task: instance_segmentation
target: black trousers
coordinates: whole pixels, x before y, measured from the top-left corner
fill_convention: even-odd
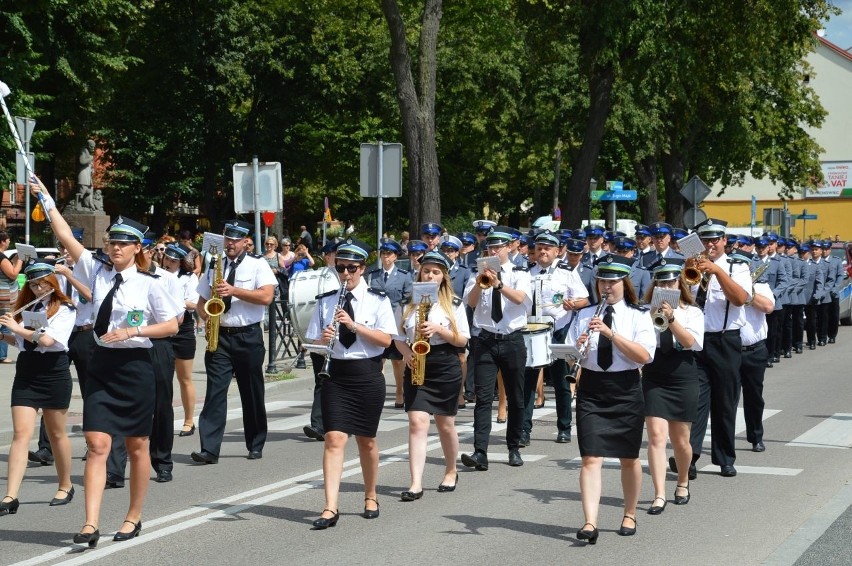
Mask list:
[[[836,339],[838,333],[840,308],[839,303],[839,297],[834,297],[828,307],[828,311],[827,322],[828,326],[827,331],[827,337]]]
[[[204,405],[199,418],[201,449],[215,456],[219,456],[227,418],[227,394],[232,378],[236,378],[242,405],[245,444],[248,451],[262,451],[267,437],[267,418],[265,406],[264,367],[265,350],[260,324],[255,324],[238,333],[227,333],[224,328],[220,332],[217,352],[205,352],[205,365],[207,373],[207,390]]]
[[[324,430],[322,416],[321,396],[322,386],[322,378],[320,378],[319,373],[325,361],[325,356],[311,351],[310,355],[315,382],[310,419],[310,426],[324,435]]]
[[[792,328],[791,333],[792,346],[798,349],[802,347],[804,338],[804,312],[805,308],[804,305],[790,305],[784,309],[790,309],[790,319]]]
[[[828,335],[830,314],[832,306],[831,302],[830,302],[820,304],[817,310],[817,334],[819,341],[827,341]]]
[[[464,391],[467,396],[475,395],[475,373],[473,360],[475,360],[475,349],[480,340],[478,336],[471,336],[471,337],[468,343],[469,349],[468,354],[467,373],[464,377]]]
[[[557,432],[570,431],[572,426],[571,393],[569,384],[566,378],[568,371],[567,363],[562,359],[556,359],[552,364],[544,368],[544,376],[546,380],[549,375],[553,387],[556,406],[557,420]],[[533,413],[535,403],[538,369],[527,368],[525,372],[525,405],[523,430],[531,433],[533,425]],[[568,328],[568,324],[561,329],[554,332],[552,339],[554,343],[564,343]]]
[[[815,304],[808,304],[805,308],[805,330],[808,345],[816,345],[818,332],[818,325],[819,313],[821,305]]]
[[[95,342],[93,331],[91,329],[82,331],[73,331],[70,336],[68,347],[68,354],[69,358],[74,364],[82,397],[85,398],[85,387],[88,369],[88,363],[89,357],[94,349]],[[38,449],[46,449],[52,452],[43,417],[42,416],[38,442]]]
[[[711,463],[721,466],[734,464],[736,456],[735,451],[735,433],[736,413],[741,385],[740,371],[742,352],[742,345],[739,331],[728,331],[721,333],[705,333],[703,351],[696,353],[697,366],[699,377],[699,396],[697,416],[691,430],[690,440],[693,451],[693,462],[700,456],[707,427],[708,419],[712,414],[711,429]]]
[[[149,438],[149,450],[152,468],[156,471],[171,471],[173,467],[172,452],[174,440],[174,430],[173,383],[175,368],[175,359],[172,344],[168,339],[152,339],[153,346],[149,351],[154,372],[155,384],[155,400],[151,434]],[[107,474],[124,478],[127,460],[126,445],[122,436],[113,436],[110,453],[107,460]]]
[[[492,402],[494,397],[498,369],[502,374],[507,397],[508,413],[506,440],[508,450],[516,450],[523,430],[524,396],[523,398],[526,349],[522,333],[518,331],[508,335],[494,335],[483,332],[474,351],[475,383],[476,402],[474,412],[474,449],[487,454],[492,424]]]
[[[766,315],[766,317],[768,328],[768,335],[766,341],[766,346],[771,357],[772,356],[778,356],[782,353],[781,348],[781,337],[783,321],[783,311],[780,308]]]
[[[753,444],[762,441],[764,431],[762,421],[765,404],[763,396],[764,379],[769,353],[763,340],[751,346],[743,348],[740,370],[741,374],[741,384],[743,400],[743,406],[747,440]]]

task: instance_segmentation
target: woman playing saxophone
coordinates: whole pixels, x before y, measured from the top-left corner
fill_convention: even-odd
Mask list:
[[[449,258],[440,251],[429,251],[421,259],[418,281],[438,283],[438,299],[428,310],[428,315],[424,317],[421,305],[413,302],[406,306],[402,318],[402,329],[412,343],[419,337],[428,342],[430,351],[426,354],[422,385],[412,385],[411,374],[418,360],[407,343],[397,339],[396,343],[408,367],[403,380],[405,409],[409,420],[409,461],[411,477],[410,488],[401,495],[402,501],[415,501],[423,496],[422,478],[425,467],[427,436],[430,425],[430,414],[434,415],[445,460],[445,471],[437,492],[454,492],[458,479],[456,464],[459,448],[458,437],[455,426],[455,417],[458,407],[458,395],[462,380],[461,365],[457,351],[466,345],[470,335],[466,314],[461,300],[454,297],[448,272],[451,266]]]

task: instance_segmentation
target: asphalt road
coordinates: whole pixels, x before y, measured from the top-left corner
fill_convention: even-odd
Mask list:
[[[650,479],[644,476],[636,537],[617,536],[621,515],[621,491],[617,466],[605,466],[599,544],[589,547],[574,537],[583,520],[578,486],[579,456],[576,444],[556,444],[553,401],[537,411],[531,446],[522,451],[526,464],[519,469],[505,465],[504,425],[494,425],[488,473],[461,469],[458,489],[452,493],[436,493],[443,474],[438,438],[431,437],[424,483],[427,492],[419,502],[401,503],[398,494],[409,487],[406,414],[394,409],[391,389],[378,438],[382,457],[379,481],[380,519],[369,521],[359,517],[364,502],[355,441],[348,444],[338,526],[324,531],[311,531],[311,522],[323,508],[321,459],[322,444],[305,438],[301,431],[309,416],[312,380],[305,377],[268,389],[270,433],[263,460],[247,461],[241,431],[238,397],[231,398],[231,413],[220,463],[206,466],[192,464],[188,453],[199,448],[197,437],[175,438],[175,480],[167,484],[151,483],[145,507],[142,534],[132,541],[116,543],[108,536],[92,551],[70,542],[83,523],[82,463],[83,439],[78,435],[72,439],[77,497],[69,506],[50,508],[47,504],[55,491],[53,468],[31,465],[22,490],[19,514],[0,518],[0,564],[79,564],[97,561],[133,565],[201,563],[354,564],[406,562],[416,564],[590,562],[597,564],[852,564],[850,471],[852,467],[852,382],[849,369],[852,329],[843,327],[837,343],[784,361],[767,371],[766,453],[752,453],[739,427],[737,478],[722,478],[706,454],[699,462],[699,478],[691,483],[692,500],[686,506],[669,505],[661,516],[646,515],[653,494]],[[118,529],[126,511],[128,490],[106,491],[100,525],[104,537]],[[458,413],[462,450],[471,450],[472,409]],[[674,476],[669,476],[669,497],[675,488]]]

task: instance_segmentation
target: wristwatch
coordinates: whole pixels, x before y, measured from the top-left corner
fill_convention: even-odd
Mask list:
[[[504,287],[504,285],[502,281],[494,288],[499,291]]]

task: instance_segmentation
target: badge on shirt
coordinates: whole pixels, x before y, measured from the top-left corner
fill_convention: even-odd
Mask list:
[[[128,312],[126,319],[128,323],[131,327],[137,327],[142,325],[143,319],[143,311],[139,310],[133,310]]]
[[[552,304],[561,304],[563,299],[563,294],[559,293],[557,293],[552,296]]]

